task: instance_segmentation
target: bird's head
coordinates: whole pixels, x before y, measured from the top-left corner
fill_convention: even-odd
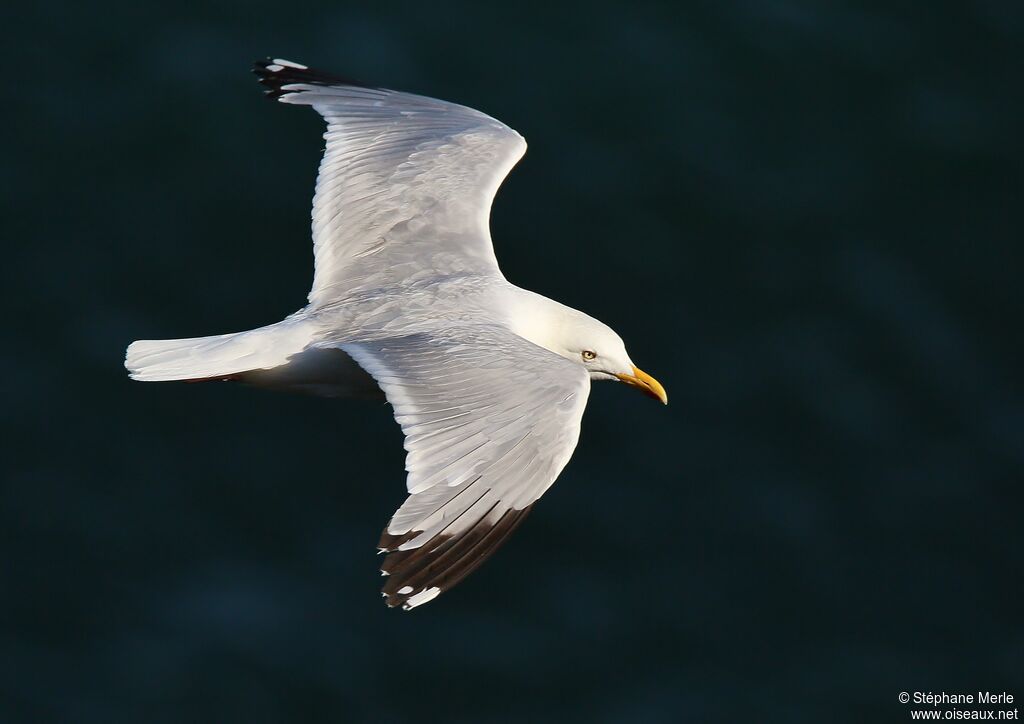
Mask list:
[[[556,353],[583,366],[589,373],[592,380],[610,380],[623,382],[639,389],[649,396],[667,405],[667,394],[663,386],[654,378],[637,367],[630,359],[622,339],[610,327],[579,312],[578,317],[561,326]]]
[[[667,393],[658,381],[634,365],[626,351],[623,340],[607,325],[579,311],[532,293],[521,292],[519,313],[513,321],[515,329],[520,335],[549,350],[584,367],[588,372],[592,380],[609,380],[623,382],[639,389],[651,397],[667,405]]]

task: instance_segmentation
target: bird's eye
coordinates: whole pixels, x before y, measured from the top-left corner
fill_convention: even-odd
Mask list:
[[[581,354],[583,359],[586,361],[591,361],[598,357],[596,353],[590,350],[584,350]]]

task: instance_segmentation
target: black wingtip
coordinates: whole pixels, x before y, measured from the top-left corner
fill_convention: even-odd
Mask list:
[[[411,610],[455,586],[490,557],[522,522],[533,506],[528,506],[520,510],[509,509],[496,521],[487,524],[485,516],[479,523],[459,537],[439,534],[418,548],[398,551],[401,544],[416,537],[417,531],[399,536],[390,535],[385,531],[378,546],[388,553],[380,569],[389,577],[382,590],[388,608],[400,606],[406,610]]]
[[[328,86],[344,85],[367,88],[374,88],[359,81],[310,68],[301,64],[286,60],[268,57],[254,62],[252,71],[258,78],[260,83],[266,86],[266,95],[272,99],[277,99],[289,92],[282,87],[291,84],[302,84]]]

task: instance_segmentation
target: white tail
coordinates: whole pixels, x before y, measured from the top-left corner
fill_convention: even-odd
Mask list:
[[[288,359],[302,351],[313,339],[312,325],[305,319],[290,317],[280,322],[252,330],[230,334],[184,339],[135,341],[127,349],[125,365],[133,379],[143,381],[195,380],[231,377],[248,371],[271,369],[287,363]]]

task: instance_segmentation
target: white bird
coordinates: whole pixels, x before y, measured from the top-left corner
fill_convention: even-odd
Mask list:
[[[362,85],[275,58],[256,64],[255,71],[270,97],[288,104],[312,106],[327,121],[326,149],[319,168],[312,213],[315,271],[307,306],[276,324],[239,333],[186,339],[137,341],[128,346],[125,365],[135,381],[232,380],[334,396],[360,396],[380,386],[405,434],[408,497],[388,523],[381,540],[386,604],[411,610],[458,583],[502,543],[561,472],[576,446],[591,380],[624,381],[667,404],[664,387],[632,363],[619,336],[607,326],[579,311],[509,283],[498,268],[489,232],[490,207],[501,181],[525,152],[526,142],[516,131],[474,109],[425,97]]]

